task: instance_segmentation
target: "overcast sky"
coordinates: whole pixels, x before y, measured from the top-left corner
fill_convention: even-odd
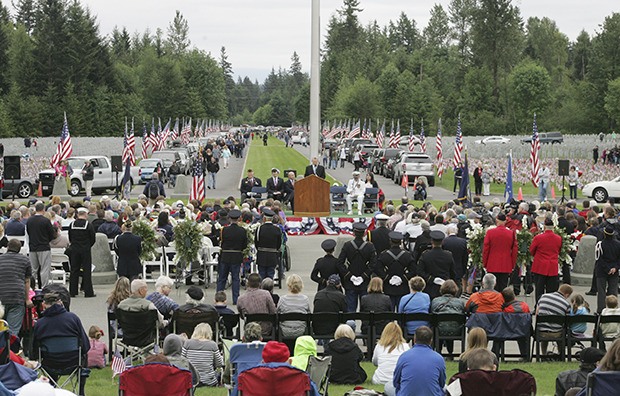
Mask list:
[[[236,75],[248,76],[261,82],[273,67],[289,68],[291,56],[294,50],[299,54],[305,71],[310,69],[310,40],[311,0],[179,0],[175,1],[161,0],[81,0],[97,17],[102,35],[108,35],[115,26],[125,26],[130,33],[143,32],[147,27],[153,32],[159,27],[166,31],[168,25],[175,15],[175,10],[180,10],[189,23],[192,46],[211,52],[217,59],[221,46],[225,46]],[[520,7],[524,22],[531,16],[548,17],[555,20],[560,30],[573,41],[583,28],[592,35],[599,29],[605,17],[618,10],[618,3],[613,0],[517,0],[512,2]],[[426,26],[430,10],[435,3],[442,4],[447,11],[450,0],[361,0],[360,20],[364,25],[375,19],[382,27],[392,20],[396,20],[402,10],[415,21],[421,31]],[[342,6],[342,0],[321,0],[322,37],[325,38],[325,27],[331,15]]]

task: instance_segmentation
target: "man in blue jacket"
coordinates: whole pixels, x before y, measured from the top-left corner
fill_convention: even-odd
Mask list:
[[[35,323],[34,330],[34,337],[33,350],[37,354],[42,341],[48,338],[55,337],[78,337],[80,342],[82,355],[82,362],[86,362],[86,355],[90,348],[89,338],[85,332],[80,319],[77,315],[66,310],[58,294],[49,293],[44,296],[42,317]],[[58,355],[53,357],[55,365],[63,367],[67,365],[75,364],[75,357]],[[81,374],[79,394],[80,396],[84,395],[85,382],[88,375],[88,370],[83,370]],[[54,381],[58,381],[58,376],[48,370],[48,372]],[[49,368],[43,363],[44,368]]]

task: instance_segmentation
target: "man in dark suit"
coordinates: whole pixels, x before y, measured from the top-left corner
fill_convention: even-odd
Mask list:
[[[340,254],[338,258],[338,266],[346,293],[348,312],[357,312],[358,299],[361,303],[361,297],[367,294],[367,287],[376,265],[376,253],[374,245],[370,242],[364,241],[364,237],[367,228],[364,223],[359,222],[353,224],[354,240],[347,241],[343,246]]]
[[[313,174],[321,178],[325,179],[326,177],[325,168],[321,165],[319,165],[319,162],[317,157],[313,157],[310,165],[307,166],[303,177],[307,177]]]
[[[280,171],[276,168],[271,169],[272,177],[266,181],[266,186],[267,190],[268,198],[272,198],[277,200],[281,200],[283,196],[284,187],[284,183],[283,179],[279,177]]]
[[[390,229],[386,225],[389,217],[382,213],[375,216],[376,223],[377,225],[375,229],[369,232],[369,241],[372,242],[375,247],[378,256],[386,250],[390,248],[390,237],[389,239]]]
[[[124,276],[131,280],[136,279],[142,272],[142,267],[140,257],[142,246],[142,241],[140,237],[132,233],[132,224],[130,220],[123,223],[122,229],[123,233],[114,239],[113,247],[118,256],[117,271],[118,276]]]
[[[271,209],[265,208],[262,213],[264,222],[255,230],[255,245],[257,249],[257,254],[256,261],[261,279],[269,278],[274,279],[275,273],[275,267],[280,265],[280,251],[282,243],[282,232],[280,228],[272,223],[272,219],[275,214]]]
[[[452,253],[455,265],[454,269],[455,275],[455,280],[457,283],[461,280],[462,285],[462,290],[466,290],[467,282],[467,268],[469,255],[467,245],[467,240],[457,236],[458,228],[454,223],[447,226],[447,232],[448,236],[444,239],[442,245],[443,249]]]
[[[238,225],[239,218],[242,216],[240,210],[232,210],[227,214],[231,221],[230,225],[221,229],[221,253],[219,257],[217,287],[217,291],[221,291],[225,290],[228,274],[232,274],[232,284],[231,284],[233,299],[233,304],[237,305],[237,300],[239,296],[240,284],[239,274],[241,265],[243,261],[243,251],[247,248],[248,240],[246,230]]]
[[[260,179],[256,177],[254,177],[254,173],[252,169],[248,169],[247,173],[247,177],[242,179],[240,187],[241,196],[241,200],[243,201],[248,198],[251,198],[253,194],[251,192],[253,187],[262,187],[262,183]]]
[[[295,173],[291,171],[287,175],[288,179],[284,183],[283,189],[284,197],[283,196],[284,201],[290,203],[292,212],[294,213],[294,199],[295,177]]]
[[[412,255],[409,251],[402,249],[401,245],[404,238],[401,232],[389,232],[389,236],[390,248],[378,255],[377,266],[375,271],[379,277],[383,278],[383,285],[384,293],[390,296],[392,311],[398,306],[402,296],[409,293],[409,279],[416,275],[416,271]]]
[[[418,273],[426,282],[426,287],[424,291],[430,296],[431,300],[440,295],[439,290],[441,286],[435,283],[435,279],[439,278],[443,280],[455,279],[454,260],[451,252],[442,249],[442,244],[445,234],[441,231],[431,231],[430,234],[432,242],[432,248],[422,253],[417,267]]]

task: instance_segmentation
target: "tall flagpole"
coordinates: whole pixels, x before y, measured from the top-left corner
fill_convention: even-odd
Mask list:
[[[309,135],[310,149],[310,157],[319,156],[320,110],[320,20],[320,0],[312,0],[311,35],[311,48],[310,97],[310,131]]]

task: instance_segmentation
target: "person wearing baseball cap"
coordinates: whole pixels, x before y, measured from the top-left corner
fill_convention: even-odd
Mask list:
[[[607,295],[618,295],[618,273],[620,269],[620,242],[615,237],[614,227],[609,224],[604,228],[603,235],[603,239],[597,244],[596,249],[595,273],[597,280],[597,312],[600,314],[605,307],[605,299]]]
[[[597,348],[589,347],[578,352],[578,356],[580,363],[579,369],[563,371],[559,373],[556,379],[556,395],[564,395],[570,388],[584,388],[586,385],[588,375],[595,370],[598,364],[604,356],[605,352]]]
[[[311,279],[318,284],[318,291],[319,291],[326,287],[328,279],[332,274],[338,274],[338,259],[332,255],[336,246],[336,241],[332,238],[324,240],[321,244],[321,248],[325,251],[325,255],[317,260],[311,273]]]
[[[337,274],[333,274],[328,277],[326,287],[316,293],[313,304],[314,309],[313,313],[330,313],[347,312],[347,306],[346,299],[341,289],[341,277]],[[322,335],[328,335],[328,337],[332,337],[335,331],[338,326],[338,322],[324,321],[313,321],[312,325],[315,334]]]

